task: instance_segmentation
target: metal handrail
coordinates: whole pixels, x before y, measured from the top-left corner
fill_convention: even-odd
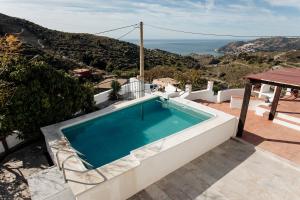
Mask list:
[[[85,173],[90,171],[90,169],[89,169],[82,171],[66,168],[65,169],[65,164],[69,159],[75,157],[73,158],[77,158],[84,163],[90,166],[90,167],[94,167],[91,164],[84,160],[79,157],[78,155],[74,154],[69,156],[62,162],[62,166],[63,176],[66,183],[69,181],[70,181],[82,184],[89,185],[97,185],[102,183],[106,181],[107,180],[106,176],[105,176],[97,169],[92,169],[95,170],[104,180],[100,182],[91,183],[87,183],[70,179],[68,179],[66,178],[66,174],[65,170],[67,170],[80,173]]]
[[[63,148],[59,149],[58,147],[51,146],[58,149],[56,153],[56,158],[59,169],[63,171],[63,175],[65,182],[70,181],[82,184],[89,185],[96,185],[101,183],[107,180],[107,178],[97,169],[92,169],[94,170],[104,179],[103,181],[95,183],[87,183],[74,180],[70,179],[67,179],[66,176],[65,170],[81,173],[85,173],[91,170],[89,169],[82,171],[72,169],[68,168],[65,167],[65,163],[71,158],[74,157],[78,159],[85,164],[92,168],[93,168],[93,165],[92,165],[78,156],[77,154],[84,156],[84,154],[69,146],[72,150],[64,149]],[[59,153],[61,152],[66,152],[73,153],[73,154],[67,157],[62,163],[62,165],[60,165]]]
[[[61,170],[61,167],[59,158],[58,154],[59,156],[59,153],[63,152],[76,153],[82,156],[83,156],[85,155],[80,152],[76,150],[70,146],[67,146],[72,149],[72,151],[70,150],[65,149],[61,148],[59,150],[59,147],[56,153],[56,156],[57,164],[60,170]]]

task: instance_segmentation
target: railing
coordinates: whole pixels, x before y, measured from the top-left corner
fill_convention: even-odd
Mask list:
[[[123,86],[122,87],[121,92],[120,90],[120,95],[121,95],[123,99],[128,100],[139,98],[145,96],[145,86],[144,81],[138,80],[134,81],[132,81],[128,83]]]
[[[107,180],[107,179],[99,170],[94,168],[94,166],[89,163],[78,156],[77,154],[84,156],[83,154],[79,152],[72,148],[72,152],[71,150],[63,149],[58,149],[56,153],[56,156],[57,164],[59,168],[63,173],[63,177],[65,182],[67,183],[69,181],[87,185],[97,185]],[[68,179],[66,176],[66,170],[69,171],[70,171],[83,174],[84,173],[90,172],[93,170],[104,179],[99,182],[89,183],[88,183],[71,179]],[[87,169],[82,171],[68,168],[65,167],[66,162],[72,158],[74,158],[78,159],[87,166],[88,166],[93,169]],[[59,154],[62,152],[66,152],[73,153],[73,154],[68,156],[67,158],[63,160],[62,164],[60,164]]]
[[[97,185],[102,183],[106,181],[108,179],[97,169],[95,169],[94,168],[91,164],[84,160],[80,158],[77,154],[74,154],[69,156],[62,162],[62,166],[63,176],[66,183],[69,181],[78,183],[88,185]],[[72,169],[68,168],[65,167],[65,163],[72,158],[76,158],[83,162],[85,164],[94,169],[92,169],[93,170],[104,179],[99,182],[89,183],[88,183],[71,179],[67,179],[66,174],[66,170],[78,173],[86,173],[91,171],[92,170],[91,169],[87,169],[83,171],[77,170]]]
[[[123,100],[130,100],[145,96],[145,92],[150,92],[151,90],[149,84],[147,84],[149,88],[146,90],[144,82],[139,80],[130,80],[130,82],[122,86],[120,91],[119,94]],[[109,95],[112,91],[112,89],[94,95],[94,99],[97,105],[105,102],[109,100]]]

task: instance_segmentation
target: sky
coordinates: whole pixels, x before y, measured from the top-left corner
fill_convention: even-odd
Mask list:
[[[73,32],[94,33],[122,26],[134,24],[142,21],[145,23],[144,32],[145,39],[193,39],[208,38],[200,35],[191,35],[154,29],[146,24],[187,31],[223,34],[246,35],[266,35],[270,36],[287,35],[300,35],[300,0],[150,0],[124,0],[120,1],[116,0],[0,0],[0,12],[12,16],[23,18],[48,28],[69,32]],[[132,29],[130,28],[110,33],[104,34],[106,36],[117,38]],[[138,38],[139,34],[138,30],[135,30],[123,39],[133,39]]]

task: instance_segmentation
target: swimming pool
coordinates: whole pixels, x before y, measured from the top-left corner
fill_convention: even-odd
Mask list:
[[[96,168],[104,165],[130,154],[131,151],[181,131],[211,118],[214,115],[198,110],[196,111],[190,107],[186,106],[160,98],[156,98],[141,102],[111,113],[62,129],[62,133],[66,136],[72,147],[84,155],[80,156]]]
[[[126,199],[159,180],[170,173],[227,140],[236,134],[238,121],[236,117],[189,100],[178,97],[163,101],[160,95],[154,94],[137,99],[116,104],[94,112],[41,128],[45,138],[47,149],[53,161],[62,172],[76,199],[80,200],[91,199],[122,200]],[[94,165],[94,169],[88,169],[74,152],[74,148],[84,154],[83,158]]]

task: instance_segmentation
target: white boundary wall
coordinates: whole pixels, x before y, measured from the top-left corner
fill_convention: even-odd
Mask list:
[[[10,136],[6,137],[6,141],[9,149],[14,147],[24,141],[20,139],[17,136],[17,134],[11,134],[13,135],[8,135]],[[0,143],[0,154],[5,152],[4,146],[3,145],[1,141]]]
[[[238,108],[240,109],[242,107],[243,97],[244,96],[240,97],[236,97],[232,96],[230,102],[230,108]],[[262,100],[258,99],[257,100],[251,99],[249,102],[248,110],[254,110],[256,111],[258,106],[261,105],[268,105],[268,103],[266,103]]]
[[[215,92],[208,90],[197,90],[199,91],[194,91],[189,94],[185,99],[192,100],[200,99],[212,102],[216,102],[217,98],[216,94],[215,96],[214,93]]]
[[[243,96],[244,94],[244,89],[229,89],[218,91],[218,95],[214,95],[213,88],[213,83],[212,81],[208,81],[207,89],[203,90],[194,91],[189,93],[189,94],[184,96],[184,98],[190,100],[194,100],[199,99],[209,101],[209,102],[220,103],[222,102],[231,100],[231,96]]]
[[[98,94],[94,95],[94,100],[96,104],[99,104],[105,102],[109,99],[109,95],[112,90],[107,90],[109,91],[102,92]]]
[[[243,89],[226,89],[228,90],[224,90],[218,91],[217,99],[217,103],[221,103],[222,102],[231,100],[231,96],[239,96],[243,97],[244,93],[245,90]]]
[[[208,80],[207,89],[195,91],[187,91],[182,97],[182,98],[190,100],[202,99],[203,100],[211,102],[220,103],[225,101],[229,101],[231,98],[231,96],[243,96],[244,92],[244,89],[230,89],[218,91],[218,95],[214,95],[213,88],[213,82]],[[130,83],[123,85],[120,94],[124,94],[126,90],[127,91],[132,92],[136,89],[140,90],[140,87],[137,79],[135,78],[130,78]],[[110,90],[103,92],[93,96],[97,105],[104,102],[108,100],[109,98],[109,93],[113,90]],[[151,93],[150,88],[150,84],[145,84],[145,92],[147,93]],[[139,98],[139,93],[137,92],[133,95],[137,98]],[[133,85],[136,84],[138,85]]]
[[[213,81],[208,81],[207,88],[208,89],[195,91],[190,92],[189,90],[189,94],[184,96],[185,99],[192,100],[200,99],[212,102],[216,102],[218,96],[214,95],[213,88]],[[188,89],[191,90],[191,88]],[[191,87],[190,85],[189,87]]]

